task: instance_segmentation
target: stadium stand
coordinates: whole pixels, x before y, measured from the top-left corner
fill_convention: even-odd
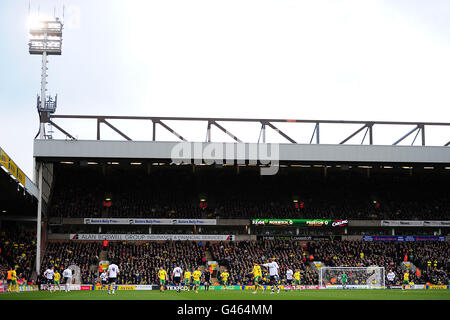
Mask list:
[[[287,267],[301,270],[303,284],[318,284],[318,271],[311,261],[320,261],[327,266],[357,266],[366,267],[374,265],[385,267],[386,272],[393,270],[397,275],[396,282],[400,284],[401,276],[405,270],[403,264],[407,254],[407,260],[420,270],[420,277],[413,273],[411,279],[417,283],[449,284],[450,280],[449,243],[444,241],[399,243],[395,242],[331,241],[315,241],[303,243],[299,241],[246,241],[211,243],[200,243],[189,241],[149,242],[144,243],[110,242],[107,254],[108,259],[117,263],[121,272],[118,278],[118,284],[157,284],[157,269],[162,266],[170,274],[176,264],[184,270],[206,265],[205,254],[207,250],[222,268],[227,268],[230,274],[230,282],[236,284],[244,284],[251,283],[250,273],[253,262],[265,263],[274,256],[281,268],[280,273],[283,278]],[[75,264],[81,267],[83,283],[95,284],[98,279],[98,270],[89,266],[97,266],[101,250],[101,242],[55,242],[49,243],[42,267],[44,269],[51,265],[58,267],[65,263]]]
[[[31,280],[33,266],[34,267],[36,251],[36,233],[34,230],[16,229],[5,229],[0,231],[0,279],[6,279],[6,273],[11,267],[15,267],[19,279],[25,279],[27,282]]]
[[[444,188],[446,175],[416,173],[412,176],[403,171],[393,171],[389,173],[379,171],[372,173],[369,178],[365,174],[339,170],[330,171],[326,178],[318,172],[296,170],[285,172],[281,171],[278,175],[262,177],[256,170],[236,175],[226,169],[212,169],[193,173],[187,169],[175,169],[171,167],[152,171],[147,174],[144,170],[107,171],[104,175],[100,169],[57,168],[55,190],[51,206],[50,215],[54,217],[138,217],[169,218],[276,218],[370,219],[374,220],[389,219],[423,219],[436,220],[445,219],[450,208],[450,192],[448,188]],[[200,208],[199,200],[202,194],[207,196],[207,208]],[[302,204],[300,208],[294,208],[293,197],[297,198]],[[110,207],[105,207],[103,203],[106,197],[112,199]]]

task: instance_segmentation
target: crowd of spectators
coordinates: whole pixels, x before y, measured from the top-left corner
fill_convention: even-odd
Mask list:
[[[170,275],[175,266],[180,266],[184,271],[207,265],[207,251],[211,254],[213,259],[223,268],[228,268],[230,284],[248,284],[252,281],[251,273],[254,262],[261,264],[267,263],[271,258],[275,258],[279,265],[281,278],[285,278],[287,268],[300,269],[303,284],[319,284],[319,272],[312,262],[321,261],[324,266],[339,267],[364,267],[375,266],[384,267],[386,275],[391,269],[396,275],[396,283],[400,285],[406,267],[404,261],[411,262],[419,271],[414,269],[409,278],[416,283],[449,284],[450,268],[450,244],[444,241],[386,242],[342,241],[316,241],[304,242],[288,240],[263,240],[259,241],[245,241],[210,243],[187,241],[145,242],[110,242],[104,254],[106,260],[117,264],[121,270],[118,279],[118,284],[157,284],[157,271],[162,266]],[[94,284],[99,280],[99,268],[102,246],[101,242],[49,242],[43,259],[41,274],[52,265],[61,272],[65,266],[75,265],[80,268],[81,283]],[[10,236],[2,233],[2,249],[0,257],[1,276],[5,277],[10,264],[17,265],[20,276],[28,279],[32,271],[35,253],[32,234],[19,237]]]
[[[52,266],[61,274],[64,269],[72,265],[77,265],[80,269],[81,277],[80,279],[82,283],[93,283],[97,277],[99,258],[101,247],[101,243],[91,242],[77,242],[72,241],[68,242],[49,242],[47,245],[44,257],[41,264],[41,276],[42,278],[46,269]],[[43,278],[40,279],[43,283]]]
[[[450,248],[449,243],[444,241],[416,242],[375,242],[353,241],[317,241],[315,242],[310,242],[308,246],[309,253],[313,255],[316,260],[323,261],[325,265],[335,267],[341,266],[348,267],[366,267],[374,265],[385,267],[386,274],[391,270],[396,273],[398,282],[404,279],[402,277],[404,271],[403,262],[407,261],[411,262],[419,269],[420,277],[418,277],[414,271],[411,275],[411,280],[422,283],[449,284],[450,268],[449,260],[450,254]]]
[[[396,283],[401,284],[406,266],[402,265],[405,260],[411,262],[419,269],[419,273],[411,272],[410,279],[416,283],[449,284],[450,280],[450,247],[448,242],[439,241],[427,242],[374,242],[352,241],[316,241],[310,242],[304,247],[297,241],[267,241],[249,242],[245,241],[237,242],[225,242],[213,245],[211,249],[215,259],[229,270],[231,281],[235,283],[245,283],[250,281],[250,273],[254,261],[261,264],[269,262],[269,258],[276,258],[280,268],[280,274],[283,279],[289,266],[292,270],[299,269],[302,274],[302,283],[319,284],[319,274],[316,268],[312,266],[311,261],[321,261],[325,266],[338,267],[364,267],[375,266],[384,267],[386,274],[391,270],[396,274]]]
[[[206,264],[205,252],[206,248],[206,243],[199,243],[187,241],[170,241],[166,242],[126,243],[117,242],[112,243],[108,250],[108,259],[117,263],[120,271],[118,278],[118,283],[125,284],[154,284],[158,283],[157,272],[160,267],[167,271],[170,277],[172,271],[175,266],[179,266],[184,270],[189,270],[193,271],[193,269]]]
[[[105,260],[118,265],[120,272],[118,276],[117,284],[157,284],[157,271],[161,267],[168,271],[173,269],[175,265],[179,266],[184,270],[196,268],[206,264],[205,252],[206,248],[206,243],[199,243],[187,241],[170,241],[166,242],[147,242],[143,243],[117,242],[110,242],[106,249],[106,253]],[[81,283],[92,284],[98,283],[99,278],[99,265],[101,257],[102,245],[100,242],[52,242],[48,243],[41,270],[41,276],[46,269],[52,266],[61,273],[64,268],[73,265],[80,267]]]
[[[440,187],[445,177],[429,174],[416,174],[411,176],[403,172],[388,174],[374,173],[369,177],[348,172],[330,172],[326,178],[322,175],[306,173],[299,171],[278,174],[273,176],[260,176],[258,171],[237,174],[221,169],[211,169],[204,172],[194,172],[190,169],[175,169],[171,166],[146,173],[145,171],[108,171],[104,174],[98,169],[56,169],[55,186],[50,211],[51,216],[64,217],[136,217],[169,218],[277,218],[383,219],[440,220],[445,219],[450,208],[450,190]],[[200,198],[207,199],[205,207],[200,208]],[[111,199],[110,207],[104,205],[105,199]],[[294,199],[298,200],[296,208]]]
[[[1,230],[0,233],[0,279],[7,279],[7,271],[15,267],[18,279],[27,283],[31,281],[32,271],[35,263],[36,245],[36,232],[32,230],[26,230],[19,228],[15,229]]]
[[[253,263],[263,264],[270,262],[270,258],[275,258],[280,267],[280,275],[285,275],[288,266],[293,270],[297,269],[301,270],[303,283],[314,284],[318,282],[318,274],[309,263],[309,256],[299,241],[275,241],[268,240],[264,241],[256,241],[223,242],[211,245],[211,253],[220,266],[227,268],[230,275],[230,283],[243,284],[251,283],[252,277],[250,273],[253,269]]]

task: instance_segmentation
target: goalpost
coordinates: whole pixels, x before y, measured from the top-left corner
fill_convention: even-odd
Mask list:
[[[383,289],[385,288],[385,268],[376,266],[364,267],[330,267],[324,266],[320,268],[319,281],[319,285],[324,286],[334,286],[339,287],[343,285],[342,281],[342,277],[345,272],[347,279],[346,286],[354,288]]]

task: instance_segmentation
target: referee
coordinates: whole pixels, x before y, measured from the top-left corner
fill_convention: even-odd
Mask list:
[[[210,282],[211,278],[211,273],[209,271],[208,267],[206,267],[204,273],[203,272],[204,278],[204,283],[206,292],[207,291],[209,291]]]

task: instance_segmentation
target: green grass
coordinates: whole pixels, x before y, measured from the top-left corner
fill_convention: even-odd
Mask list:
[[[4,293],[0,294],[0,300],[450,300],[450,290],[371,290],[310,290],[281,292],[278,294],[270,294],[270,292],[252,294],[250,290],[216,290],[207,292],[201,291],[197,294],[193,292],[187,292],[165,291],[163,294],[158,291],[116,291],[116,295],[110,295],[106,292],[98,291],[73,291],[68,293],[62,292],[56,292],[52,293],[41,291],[36,292]]]

